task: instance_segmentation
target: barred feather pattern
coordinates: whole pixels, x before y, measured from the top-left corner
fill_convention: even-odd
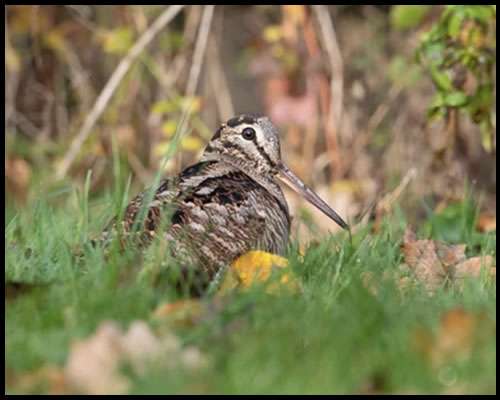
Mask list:
[[[287,203],[279,186],[270,174],[265,187],[238,168],[226,162],[213,160],[201,162],[185,169],[175,178],[168,178],[161,181],[156,189],[143,225],[138,233],[140,246],[148,246],[158,232],[160,227],[165,228],[163,235],[169,242],[171,255],[185,265],[200,266],[211,280],[221,268],[228,265],[240,255],[250,250],[260,250],[283,255],[288,245],[290,226],[290,218]],[[121,223],[123,233],[130,234],[134,222],[138,214],[147,192],[146,190],[132,200],[126,209]],[[113,220],[104,231],[102,239],[107,241],[116,230],[116,220]],[[164,221],[170,215],[170,221]]]

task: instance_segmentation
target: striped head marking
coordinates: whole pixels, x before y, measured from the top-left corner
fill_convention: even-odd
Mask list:
[[[202,157],[201,161],[224,161],[236,167],[254,179],[270,188],[269,181],[278,178],[295,190],[304,198],[328,216],[344,229],[348,229],[348,226],[343,219],[289,169],[287,165],[281,160],[279,136],[278,131],[266,116],[250,114],[246,114],[231,119],[225,123],[215,132]]]
[[[220,126],[213,136],[202,157],[202,161],[211,160],[222,160],[245,170],[250,170],[257,174],[276,174],[278,166],[281,161],[279,135],[277,130],[269,119],[265,116],[254,114],[244,114],[229,120]]]

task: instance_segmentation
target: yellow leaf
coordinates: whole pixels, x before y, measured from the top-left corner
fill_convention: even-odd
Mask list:
[[[281,39],[282,35],[282,30],[280,25],[271,25],[267,27],[266,27],[263,33],[263,37],[265,41],[271,42],[275,42]]]
[[[177,126],[177,121],[172,119],[170,120],[168,120],[162,123],[161,127],[162,131],[163,134],[168,138],[172,137],[176,130]]]
[[[7,70],[16,72],[19,70],[20,66],[20,59],[17,53],[10,45],[6,45],[5,48],[5,65]]]
[[[179,107],[173,102],[169,101],[161,101],[154,103],[152,107],[152,112],[155,113],[160,114],[164,114],[172,112],[178,110]]]
[[[64,33],[55,29],[53,29],[44,36],[44,43],[50,48],[59,54],[63,55],[67,52],[66,47],[66,43],[64,39]]]
[[[197,96],[193,96],[195,97],[189,97],[183,98],[181,102],[182,104],[182,109],[185,111],[189,109],[190,113],[194,114],[198,113],[201,109],[202,102],[201,101],[201,97]]]
[[[364,188],[362,182],[358,180],[350,180],[344,179],[346,180],[341,180],[334,182],[331,186],[331,191],[334,192],[343,192],[356,193],[360,193],[362,192]]]
[[[271,47],[271,53],[274,57],[279,58],[283,57],[285,55],[286,51],[285,47],[283,45],[279,44],[276,44]]]
[[[157,156],[164,156],[167,152],[170,146],[171,142],[172,141],[163,141],[161,142],[155,146],[154,150],[154,154]]]
[[[28,34],[35,36],[46,30],[49,25],[48,20],[44,12],[40,9],[40,6],[32,5],[9,5],[9,23],[9,27],[16,34]]]
[[[292,272],[288,267],[289,260],[280,256],[262,251],[256,250],[244,254],[234,261],[220,290],[225,291],[237,287],[244,290],[249,288],[254,280],[260,282],[268,280],[273,270],[284,269],[280,278],[279,285],[284,285],[295,293],[299,290],[298,283],[293,277]],[[273,292],[277,290],[277,285],[270,285],[267,292]]]
[[[302,25],[305,23],[306,17],[306,12],[305,5],[283,5],[282,8],[283,9],[284,17],[294,23],[294,24],[298,24]]]
[[[128,28],[118,28],[104,34],[104,43],[103,41],[104,50],[108,53],[116,53],[121,54],[126,52],[132,45],[132,31]]]
[[[191,136],[184,138],[181,142],[181,148],[184,150],[192,151],[196,151],[200,149],[204,146],[204,144],[199,138]]]

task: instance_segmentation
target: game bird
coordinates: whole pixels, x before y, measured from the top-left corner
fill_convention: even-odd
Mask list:
[[[150,204],[143,204],[148,197],[146,190],[133,199],[126,208],[119,229],[116,218],[109,223],[102,236],[102,240],[109,240],[111,234],[120,230],[123,237],[135,235],[138,239],[139,246],[148,246],[157,235],[166,244],[172,257],[187,266],[205,281],[213,280],[218,272],[228,266],[241,255],[252,250],[260,250],[281,255],[285,254],[289,240],[291,220],[289,209],[284,194],[278,183],[278,179],[286,183],[344,229],[349,228],[343,219],[289,169],[281,157],[278,131],[268,117],[254,114],[246,114],[230,119],[219,127],[203,152],[200,162],[185,169],[177,176],[164,178],[154,190]],[[138,228],[136,220],[141,208],[145,208],[143,222]]]

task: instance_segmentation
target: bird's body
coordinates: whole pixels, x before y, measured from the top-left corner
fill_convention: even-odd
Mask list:
[[[176,259],[200,269],[207,278],[213,279],[216,273],[247,251],[260,250],[283,255],[288,245],[291,218],[284,195],[275,178],[281,173],[306,197],[313,196],[312,202],[319,207],[328,207],[284,165],[281,159],[278,133],[267,117],[255,115],[243,115],[228,121],[218,129],[205,151],[200,162],[183,170],[177,177],[162,179],[155,191],[143,226],[138,232],[141,244],[146,247],[159,232],[168,241],[171,254]],[[123,232],[129,234],[145,198],[146,191],[136,197],[127,207],[121,224]],[[113,220],[104,233],[104,238],[117,228]],[[346,224],[330,209],[333,214],[339,224]]]
[[[242,254],[254,248],[282,255],[286,249],[289,235],[290,219],[286,202],[280,188],[276,185],[276,190],[281,197],[277,198],[243,172],[224,162],[208,161],[196,164],[183,170],[177,178],[168,178],[162,181],[155,192],[143,229],[139,231],[142,245],[148,245],[153,239],[166,216],[170,213],[170,224],[164,233],[170,242],[172,255],[190,262],[198,262],[211,278],[220,269]],[[142,192],[130,203],[125,211],[123,228],[125,232],[129,232],[138,213],[146,192]]]

